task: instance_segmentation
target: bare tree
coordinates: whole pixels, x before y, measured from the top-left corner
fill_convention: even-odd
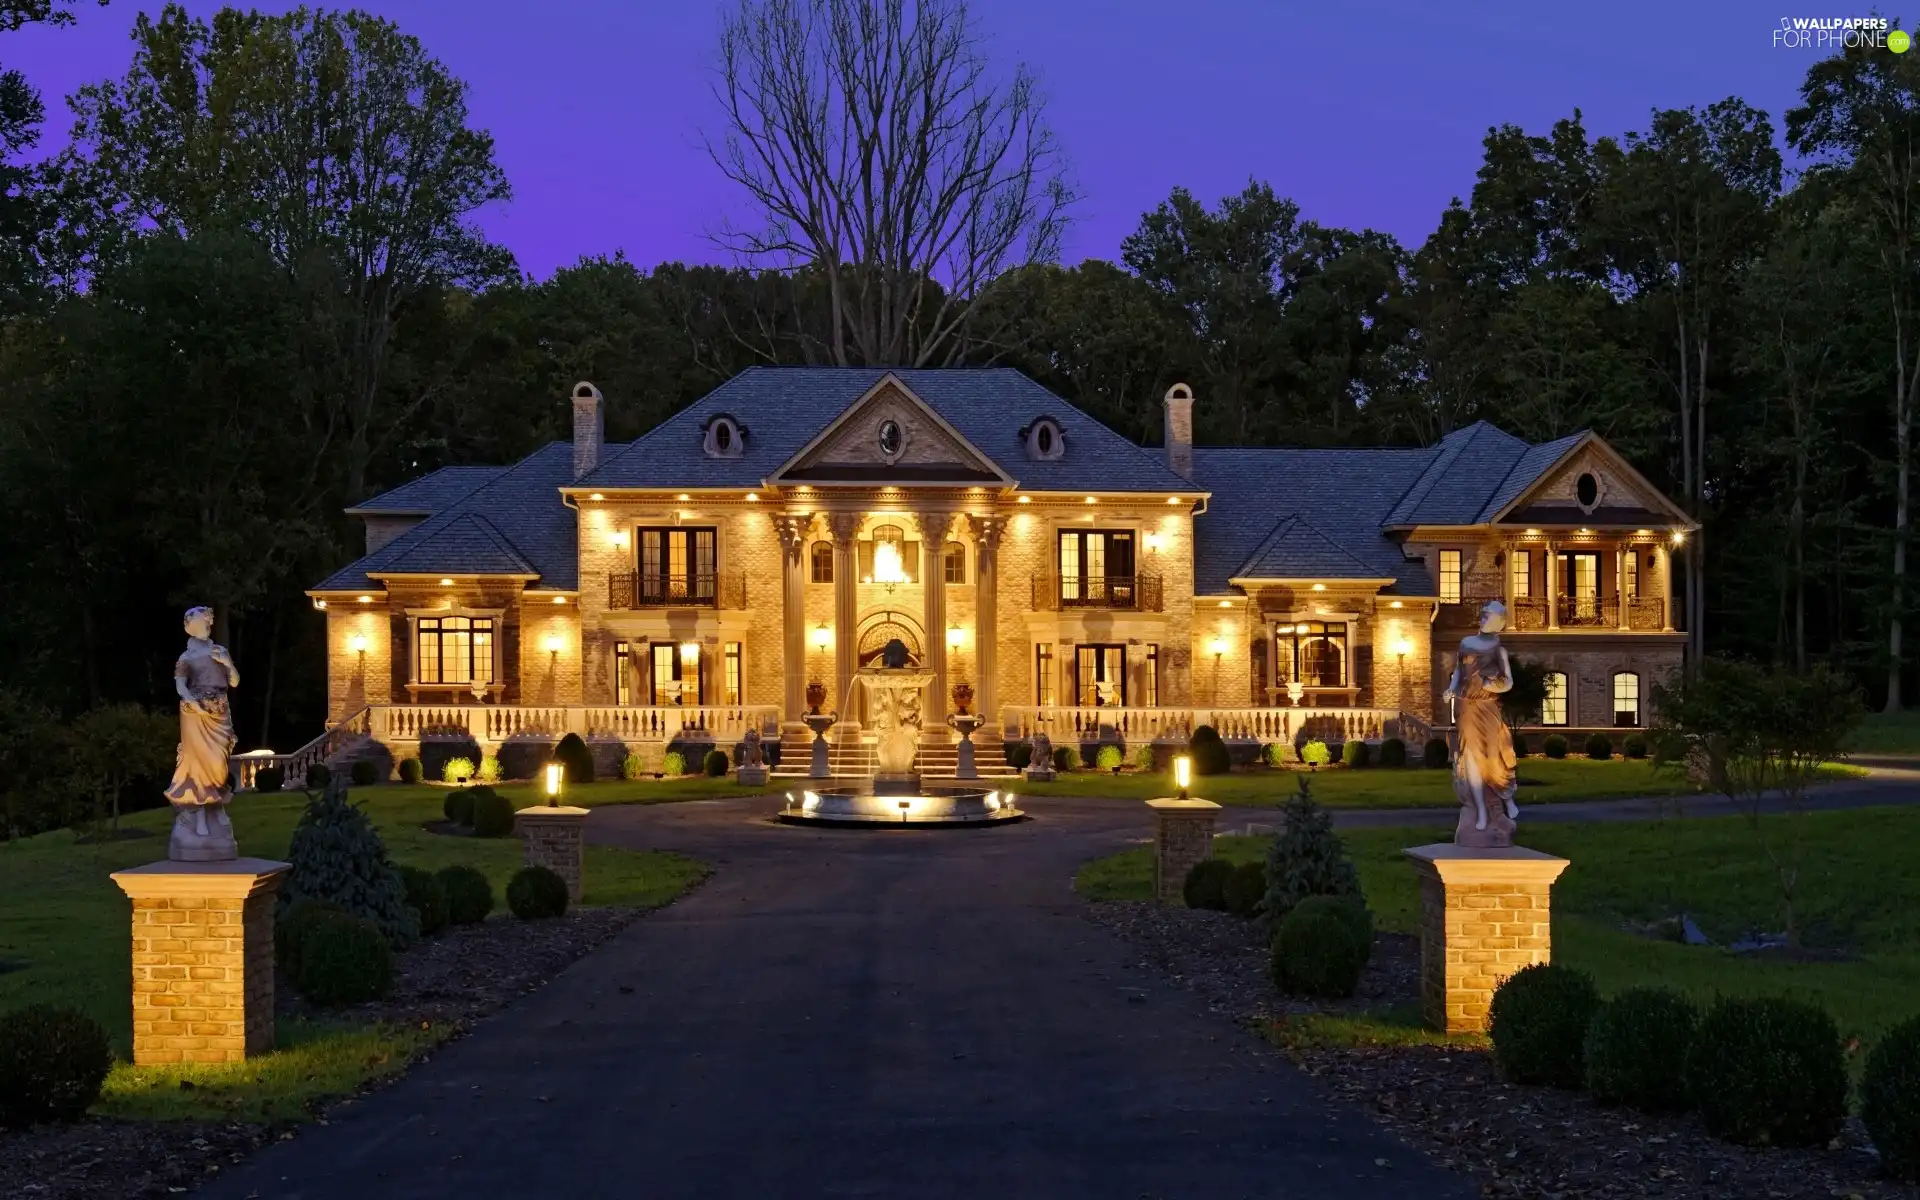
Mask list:
[[[706,144],[721,171],[746,189],[764,222],[752,233],[729,229],[720,239],[751,261],[785,270],[806,269],[824,276],[832,316],[830,358],[835,364],[944,365],[962,358],[975,336],[970,323],[976,306],[1009,269],[1055,259],[1072,194],[1033,76],[1022,66],[1003,82],[991,72],[964,0],[743,0],[722,25],[718,96],[726,115],[725,135]]]

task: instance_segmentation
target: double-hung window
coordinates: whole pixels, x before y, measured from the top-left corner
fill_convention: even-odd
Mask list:
[[[1137,601],[1134,573],[1134,534],[1129,530],[1062,530],[1058,542],[1059,598],[1063,606],[1132,608]]]
[[[642,604],[673,604],[711,605],[715,602],[717,575],[717,535],[713,527],[667,527],[638,529],[638,575],[636,598]]]
[[[491,683],[494,678],[494,619],[489,617],[441,616],[420,618],[418,624],[417,670],[418,682],[452,684]]]

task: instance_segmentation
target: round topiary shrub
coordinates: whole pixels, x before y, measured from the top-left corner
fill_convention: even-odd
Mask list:
[[[475,770],[473,760],[463,756],[457,756],[447,760],[442,770],[442,778],[444,782],[459,784],[464,784],[472,780]]]
[[[402,782],[408,784],[418,784],[422,782],[424,777],[424,769],[420,760],[416,757],[411,757],[401,761],[398,765],[398,773]]]
[[[1233,865],[1221,859],[1209,858],[1194,865],[1189,871],[1183,883],[1183,900],[1188,908],[1221,911],[1226,910],[1225,891],[1227,880],[1234,872]]]
[[[1003,742],[1003,752],[1009,766],[1016,770],[1025,770],[1031,763],[1033,749],[1030,742],[1020,741]]]
[[[1438,737],[1430,737],[1424,744],[1422,754],[1422,765],[1431,768],[1444,768],[1449,765],[1450,755],[1449,747],[1445,739]]]
[[[551,869],[541,866],[530,866],[518,871],[511,879],[506,892],[509,909],[515,917],[525,920],[556,918],[565,914],[568,904],[568,890],[564,879]]]
[[[326,763],[314,763],[307,768],[305,779],[305,785],[308,790],[323,790],[332,782],[332,770]]]
[[[1052,757],[1055,770],[1059,772],[1069,772],[1079,768],[1081,760],[1080,754],[1077,748],[1069,746],[1060,746],[1054,748]]]
[[[1641,734],[1636,733],[1627,735],[1623,741],[1622,748],[1623,756],[1629,759],[1645,759],[1648,754],[1648,743],[1646,737]]]
[[[1154,745],[1150,743],[1143,743],[1135,748],[1133,756],[1135,768],[1143,772],[1153,772],[1156,768],[1157,763]]]
[[[475,836],[489,838],[505,837],[512,833],[514,826],[514,811],[511,801],[483,785],[469,789],[472,800],[472,814],[471,825]]]
[[[1565,736],[1558,734],[1550,734],[1543,739],[1543,752],[1549,759],[1564,759],[1568,751],[1568,743]]]
[[[493,909],[494,898],[489,881],[483,873],[472,867],[458,864],[442,868],[436,875],[446,895],[449,921],[455,925],[467,925],[481,923]]]
[[[276,917],[274,935],[275,960],[281,971],[291,979],[297,969],[301,945],[305,937],[320,924],[334,917],[348,915],[342,906],[329,901],[304,900],[285,905]]]
[[[639,780],[649,777],[651,772],[647,770],[646,760],[640,754],[628,754],[623,758],[621,769],[622,778],[629,781]]]
[[[0,1016],[0,1128],[24,1128],[32,1124],[78,1121],[96,1099],[113,1061],[108,1035],[98,1022],[75,1009],[35,1003]]]
[[[1196,727],[1190,736],[1188,748],[1193,772],[1200,775],[1229,774],[1232,765],[1229,751],[1215,728],[1209,725],[1202,724]]]
[[[702,760],[703,771],[706,776],[716,778],[724,776],[728,769],[728,758],[725,752],[718,749],[707,751]]]
[[[258,768],[254,776],[254,790],[259,793],[278,793],[283,789],[285,781],[285,771],[283,767],[275,765]]]
[[[1118,772],[1125,761],[1125,752],[1121,746],[1109,743],[1100,746],[1096,753],[1095,764],[1098,769],[1110,772]]]
[[[301,940],[294,980],[296,987],[309,1002],[326,1008],[361,1003],[385,997],[392,989],[394,971],[392,948],[374,923],[340,913],[319,920]]]
[[[1519,730],[1514,730],[1511,735],[1513,751],[1516,759],[1524,759],[1531,753],[1527,735]]]
[[[352,784],[357,787],[366,787],[375,785],[379,780],[379,768],[374,762],[367,760],[357,760],[351,763],[349,770],[349,777]]]
[[[1256,861],[1236,865],[1224,881],[1223,898],[1226,911],[1243,919],[1250,919],[1256,915],[1265,896],[1267,886],[1264,863]]]
[[[1920,1182],[1920,1016],[1896,1026],[1884,1036],[1867,1057],[1860,1089],[1860,1115],[1881,1157],[1884,1169],[1895,1178],[1910,1182]]]
[[[1338,909],[1353,906],[1329,897],[1313,897],[1299,903],[1280,921],[1271,942],[1270,973],[1276,986],[1287,993],[1323,998],[1342,998],[1354,995],[1371,949],[1357,936],[1354,919]]]
[[[1688,1088],[1710,1134],[1738,1144],[1798,1146],[1822,1144],[1838,1134],[1847,1114],[1847,1073],[1838,1029],[1830,1015],[1815,1007],[1785,998],[1720,999],[1702,1019],[1687,1061]]]
[[[1596,733],[1589,736],[1586,743],[1586,754],[1590,760],[1606,760],[1611,759],[1613,752],[1613,746],[1610,738],[1603,734]]]
[[[1306,906],[1315,911],[1324,910],[1332,913],[1346,923],[1362,952],[1362,963],[1370,960],[1375,934],[1371,915],[1360,895],[1339,895],[1324,894],[1306,897],[1294,907]]]
[[[1397,737],[1390,737],[1383,740],[1380,746],[1379,762],[1383,767],[1396,768],[1405,767],[1408,755],[1405,742]]]
[[[1351,768],[1365,768],[1371,763],[1371,749],[1367,743],[1357,738],[1351,738],[1343,744],[1341,757],[1344,764]]]
[[[1621,1104],[1649,1112],[1676,1111],[1686,1106],[1685,1064],[1701,1017],[1697,1006],[1683,994],[1666,988],[1640,987],[1623,990],[1599,1009],[1590,1024],[1584,1048],[1586,1088],[1601,1103]]]
[[[443,815],[448,822],[461,826],[470,826],[472,822],[474,803],[472,788],[459,788],[447,793],[443,801]]]
[[[1331,760],[1331,753],[1325,742],[1317,740],[1310,740],[1303,745],[1300,751],[1301,760],[1313,768],[1328,765]]]
[[[555,747],[551,757],[564,765],[566,784],[573,785],[593,782],[595,778],[595,763],[591,752],[582,738],[576,733],[567,733]]]
[[[415,911],[418,917],[419,931],[422,936],[433,936],[443,931],[449,923],[448,900],[445,888],[436,875],[423,869],[401,865],[398,869],[405,889],[407,902]]]
[[[684,753],[677,751],[670,751],[665,756],[663,763],[663,772],[669,778],[687,775],[687,761]]]
[[[1505,1077],[1515,1082],[1577,1089],[1584,1079],[1584,1050],[1588,1029],[1601,1000],[1592,978],[1584,972],[1548,962],[1526,967],[1508,978],[1496,990],[1491,1003],[1489,1032],[1496,1061]]]
[[[496,755],[487,755],[482,757],[475,777],[479,782],[488,784],[500,782],[503,777],[503,768],[500,758]]]

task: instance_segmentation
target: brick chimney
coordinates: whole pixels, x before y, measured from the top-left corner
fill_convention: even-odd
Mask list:
[[[573,478],[577,480],[594,470],[599,464],[604,437],[604,416],[602,395],[592,383],[583,381],[575,385],[572,392],[573,440]]]
[[[1193,424],[1192,419],[1193,393],[1186,383],[1175,383],[1165,394],[1165,445],[1168,467],[1182,478],[1192,479]]]

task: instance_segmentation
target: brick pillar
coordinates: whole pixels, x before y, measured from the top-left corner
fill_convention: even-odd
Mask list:
[[[1485,1032],[1493,991],[1509,976],[1528,965],[1550,962],[1550,892],[1552,883],[1568,865],[1568,860],[1521,847],[1477,849],[1442,843],[1403,850],[1415,868],[1420,886],[1421,988],[1423,1016],[1428,1026],[1448,1034]]]
[[[584,821],[589,810],[581,807],[537,805],[519,810],[515,816],[515,831],[523,838],[525,866],[545,866],[566,881],[570,902],[576,904],[581,900]]]
[[[1221,806],[1211,801],[1192,799],[1159,798],[1146,801],[1156,817],[1154,856],[1155,899],[1163,903],[1178,901],[1182,897],[1184,881],[1193,866],[1212,857],[1215,820]]]
[[[136,1065],[239,1061],[271,1050],[274,1043],[274,894],[289,866],[283,862],[242,858],[223,862],[156,862],[110,876],[132,900],[132,969],[133,1057]]]
[[[997,612],[998,547],[1006,526],[1006,518],[995,516],[972,516],[970,521],[977,544],[975,627],[977,687],[976,711],[985,721],[984,730],[998,732],[1001,720],[997,676],[997,657],[998,645]]]

